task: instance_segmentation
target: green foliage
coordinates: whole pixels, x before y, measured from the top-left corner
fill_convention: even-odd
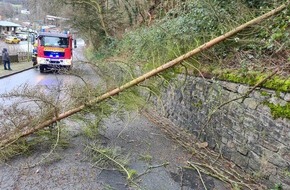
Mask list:
[[[266,102],[265,104],[271,109],[271,113],[272,115],[275,119],[280,118],[285,118],[290,119],[290,103],[288,103],[284,106],[278,105],[276,105],[272,103]]]
[[[264,86],[271,89],[276,89],[277,91],[290,92],[290,81],[289,77],[288,79],[286,78],[282,78],[277,76],[275,77],[271,80],[265,82]]]
[[[238,22],[244,22],[246,19],[239,14],[237,15],[236,6],[246,14],[242,15],[251,15],[249,10],[239,2],[233,3],[229,3],[228,6],[224,6],[215,1],[214,2],[206,0],[204,1],[186,1],[179,6],[171,9],[163,19],[156,21],[156,23],[149,27],[141,27],[125,34],[123,39],[117,44],[115,53],[121,55],[125,55],[130,52],[128,59],[139,64],[142,72],[143,73],[147,72],[191,50],[209,40],[229,30]],[[171,81],[181,69],[179,68],[164,72],[160,76],[166,81]],[[228,45],[222,45],[212,51],[216,54],[222,54],[227,46]],[[115,80],[119,82],[124,80]],[[116,76],[117,74],[108,76]]]
[[[290,178],[290,173],[289,169],[285,169],[284,172],[283,172],[286,177]]]
[[[283,11],[279,14],[275,16],[272,20],[267,21],[263,26],[264,26],[258,34],[260,39],[264,39],[265,40],[265,44],[264,48],[268,50],[276,51],[283,47],[289,47],[290,45],[290,32],[289,28],[290,20],[290,9],[288,8]]]
[[[145,155],[140,155],[140,160],[142,160],[149,163],[151,162],[153,157],[151,155],[147,154]]]
[[[240,51],[241,52],[249,52],[250,56],[260,58],[267,57],[273,60],[274,55],[280,55],[280,57],[285,57],[284,60],[280,58],[280,61],[285,62],[289,54],[287,54],[287,49],[290,45],[290,40],[289,36],[290,32],[289,28],[290,18],[290,11],[289,7],[283,11],[276,15],[264,21],[258,25],[252,26],[244,30],[235,36],[220,44],[219,44],[212,49],[215,53],[214,54],[222,58],[238,55]],[[241,12],[245,13],[252,16],[246,17],[235,18],[232,20],[239,20],[244,19],[244,23],[245,22],[270,10],[282,4],[283,2],[268,0],[269,1],[259,1],[259,5],[255,10],[251,5],[251,12],[244,7]],[[224,7],[228,9],[230,2],[224,1]],[[256,6],[258,2],[255,2]],[[279,63],[279,60],[275,61]],[[262,65],[264,63],[258,63]]]
[[[114,103],[114,107],[115,106],[122,110],[133,111],[131,110],[138,111],[142,106],[143,108],[146,104],[146,103],[144,99],[140,94],[137,89],[130,89],[123,93],[119,96],[114,99],[113,98]],[[132,101],[133,100],[135,101]]]
[[[95,53],[94,57],[98,59],[102,59],[119,53],[127,55],[134,61],[145,63],[150,62],[152,65],[157,66],[182,54],[215,37],[220,35],[278,5],[277,1],[273,0],[255,1],[257,0],[240,0],[236,1],[222,0],[204,0],[192,1],[188,0],[175,3],[163,2],[155,3],[156,18],[163,18],[154,22],[150,27],[142,25],[138,28],[125,33],[120,41],[113,35],[105,36],[101,31],[105,30],[101,26],[98,14],[94,13],[95,10],[91,7],[81,5],[75,7],[78,9],[83,8],[77,11],[82,11],[84,17],[78,17],[77,25],[84,33],[88,34],[93,47],[99,51]],[[228,56],[235,52],[232,50],[241,51],[252,50],[260,54],[265,54],[265,50],[276,51],[283,47],[289,46],[289,29],[287,30],[289,23],[289,9],[285,11],[267,22],[263,24],[249,28],[248,30],[234,38],[239,40],[230,39],[225,42],[218,45],[212,49],[213,56]],[[104,19],[109,31],[116,33],[116,24],[122,30],[129,25],[138,24],[138,14],[142,15],[142,20],[146,19],[142,13],[142,9],[148,11],[150,6],[144,1],[130,1],[126,0],[121,3],[114,0],[108,8],[104,3]],[[159,15],[163,15],[166,13],[164,17]]]
[[[31,155],[33,152],[38,151],[46,151],[52,148],[55,144],[57,140],[57,136],[58,130],[54,128],[49,128],[51,129],[43,129],[37,132],[31,136],[17,140],[18,141],[12,144],[11,144],[0,151],[0,161],[5,161],[14,157],[18,155]],[[59,137],[58,141],[57,146],[60,149],[64,149],[68,147],[69,147],[69,136],[67,132],[68,131],[62,130]]]
[[[115,163],[111,161],[113,160],[108,159],[108,157],[116,160],[123,165],[127,165],[128,161],[128,159],[122,156],[121,155],[120,149],[116,148],[104,147],[95,143],[92,143],[86,147],[85,150],[90,159],[91,157],[92,161],[93,163],[94,161],[94,165],[104,168],[108,168],[115,167]]]
[[[245,2],[249,7],[258,9],[262,7],[267,7],[271,5],[271,2],[274,2],[271,0],[244,0]]]
[[[85,135],[86,136],[91,139],[97,139],[95,138],[99,136],[100,127],[103,122],[102,123],[102,119],[96,119],[94,120],[89,123],[86,122],[86,124],[84,128],[83,127],[83,132]]]
[[[30,144],[33,145],[34,148],[38,148],[41,147],[44,149],[48,149],[55,145],[55,143],[57,140],[58,130],[55,128],[51,128],[49,129],[45,129],[38,131],[35,133],[36,135],[34,138],[30,139]],[[59,140],[57,146],[60,148],[66,148],[70,146],[69,143],[69,138],[68,131],[61,129],[60,134]]]
[[[273,189],[270,190],[283,190],[283,187],[281,183],[277,183],[277,185],[276,183]]]
[[[82,129],[83,134],[91,140],[95,140],[96,139],[100,136],[100,132],[103,128],[104,124],[104,119],[108,118],[114,111],[112,107],[112,105],[107,102],[101,102],[96,105],[87,108],[83,110],[84,111],[75,115],[74,114],[74,119],[78,121],[80,121],[84,123]]]
[[[127,179],[131,180],[132,179],[139,174],[138,173],[137,171],[133,169],[129,169],[128,172],[128,174]]]
[[[256,72],[249,72],[245,73],[238,71],[229,70],[227,71],[223,71],[215,72],[215,73],[219,79],[225,80],[237,83],[242,83],[254,86],[256,84],[268,76],[267,75],[266,73]],[[290,92],[290,79],[278,76],[276,76],[269,79],[262,84],[261,87],[263,87],[271,89],[278,91],[286,92]]]
[[[0,162],[3,162],[8,160],[18,155],[24,154],[30,152],[30,145],[24,140],[26,139],[23,139],[19,140],[13,144],[9,145],[10,146],[3,148],[5,149],[1,149],[0,154]]]
[[[236,1],[218,0],[201,0],[199,1],[184,1],[177,6],[170,9],[162,19],[155,21],[152,25],[139,27],[135,29],[125,33],[121,40],[113,40],[106,46],[99,48],[100,51],[94,53],[95,59],[97,59],[100,70],[100,74],[104,77],[108,88],[111,89],[119,86],[135,78],[141,74],[153,70],[157,67],[199,46],[205,42],[224,33],[278,5],[275,1],[262,1],[240,0]],[[159,94],[159,85],[166,85],[173,81],[178,73],[187,73],[189,69],[194,74],[209,76],[215,76],[221,79],[239,83],[254,85],[265,78],[267,74],[262,72],[262,68],[255,71],[250,71],[259,68],[259,63],[263,67],[262,61],[257,63],[252,63],[253,59],[266,58],[263,60],[268,60],[268,56],[272,58],[271,54],[285,51],[289,44],[289,10],[286,10],[265,22],[248,28],[237,35],[221,43],[197,56],[186,61],[183,65],[184,68],[178,67],[171,68],[155,77],[153,82],[147,82],[141,86],[147,89],[153,94]],[[139,92],[135,89],[117,98],[115,103],[119,105],[126,105],[126,109],[135,109],[139,106],[144,105],[144,100],[138,98]],[[262,86],[263,87],[285,92],[289,92],[290,88],[290,79],[278,76],[266,81]],[[122,57],[122,61],[112,61],[111,55],[118,57]],[[131,100],[135,100],[139,103],[132,104]],[[235,69],[223,69],[229,66]],[[255,69],[252,69],[254,64]]]
[[[129,156],[122,155],[120,151],[122,151],[120,149],[116,148],[114,148],[104,147],[97,144],[92,144],[88,146],[87,146],[85,150],[85,151],[90,158],[91,158],[94,163],[94,165],[103,168],[116,168],[120,169],[120,171],[125,173],[127,175],[127,179],[130,180],[138,173],[135,170],[131,169],[127,169],[127,167],[129,160]]]
[[[262,91],[260,93],[262,96],[269,97],[270,95],[268,92]]]
[[[222,9],[210,7],[207,2],[199,1],[187,2],[182,7],[178,7],[169,11],[167,16],[150,27],[143,27],[131,32],[127,33],[121,43],[118,47],[120,51],[132,52],[134,60],[139,60],[152,62],[154,64],[159,65],[180,55],[210,39],[214,36],[220,35],[225,29],[224,23],[228,20],[229,13]],[[212,6],[217,6],[214,2]],[[178,16],[171,16],[176,15]]]

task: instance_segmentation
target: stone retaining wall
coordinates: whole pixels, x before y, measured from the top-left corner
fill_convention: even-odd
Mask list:
[[[10,61],[13,62],[19,62],[18,57],[18,55],[10,55],[9,58],[10,56]],[[0,59],[2,63],[2,56],[0,56]]]
[[[161,113],[172,121],[177,125],[185,128],[197,136],[202,141],[208,142],[210,148],[221,152],[224,157],[232,161],[250,174],[258,178],[263,179],[268,187],[272,187],[276,184],[283,183],[283,189],[290,189],[290,120],[278,118],[274,119],[271,114],[271,110],[263,103],[266,101],[276,104],[284,105],[290,101],[290,93],[277,93],[273,91],[264,89],[258,89],[251,93],[248,98],[236,100],[217,109],[221,105],[228,101],[243,96],[250,88],[244,85],[219,81],[208,80],[199,78],[187,77],[186,83],[183,75],[179,77],[175,85],[167,88],[162,95],[161,99],[156,100],[156,106]]]
[[[13,63],[14,62],[23,62],[29,60],[29,62],[32,58],[32,53],[22,52],[18,52],[18,53],[14,55],[15,54],[13,54],[8,57],[10,57],[10,61]],[[2,63],[2,55],[0,55],[0,60]]]

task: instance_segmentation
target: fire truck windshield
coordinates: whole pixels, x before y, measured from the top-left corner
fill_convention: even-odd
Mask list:
[[[69,42],[68,38],[61,37],[47,36],[42,36],[40,40],[41,46],[43,46],[58,47],[67,48],[68,46]]]

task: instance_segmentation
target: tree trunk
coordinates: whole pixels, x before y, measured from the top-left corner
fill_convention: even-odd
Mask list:
[[[10,135],[0,141],[0,150],[11,144],[20,138],[26,136],[35,132],[38,130],[48,126],[52,124],[57,121],[61,120],[81,111],[88,105],[92,105],[102,101],[115,95],[146,80],[155,75],[159,73],[180,63],[190,57],[202,51],[210,48],[216,44],[223,41],[244,29],[250,26],[258,23],[276,14],[284,9],[289,5],[289,1],[287,1],[287,4],[284,4],[273,10],[246,23],[241,25],[230,31],[220,36],[215,38],[208,42],[181,56],[173,60],[168,62],[161,66],[133,80],[98,97],[92,100],[87,104],[83,105],[60,114],[58,116],[48,120],[39,125],[29,129],[20,133]]]

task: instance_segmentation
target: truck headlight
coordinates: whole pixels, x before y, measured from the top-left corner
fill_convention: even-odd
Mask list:
[[[37,60],[38,64],[46,64],[47,60],[46,62],[46,58],[39,58],[38,56]]]
[[[64,61],[63,59],[63,64],[66,65],[71,65],[71,60],[69,59],[65,59]]]

